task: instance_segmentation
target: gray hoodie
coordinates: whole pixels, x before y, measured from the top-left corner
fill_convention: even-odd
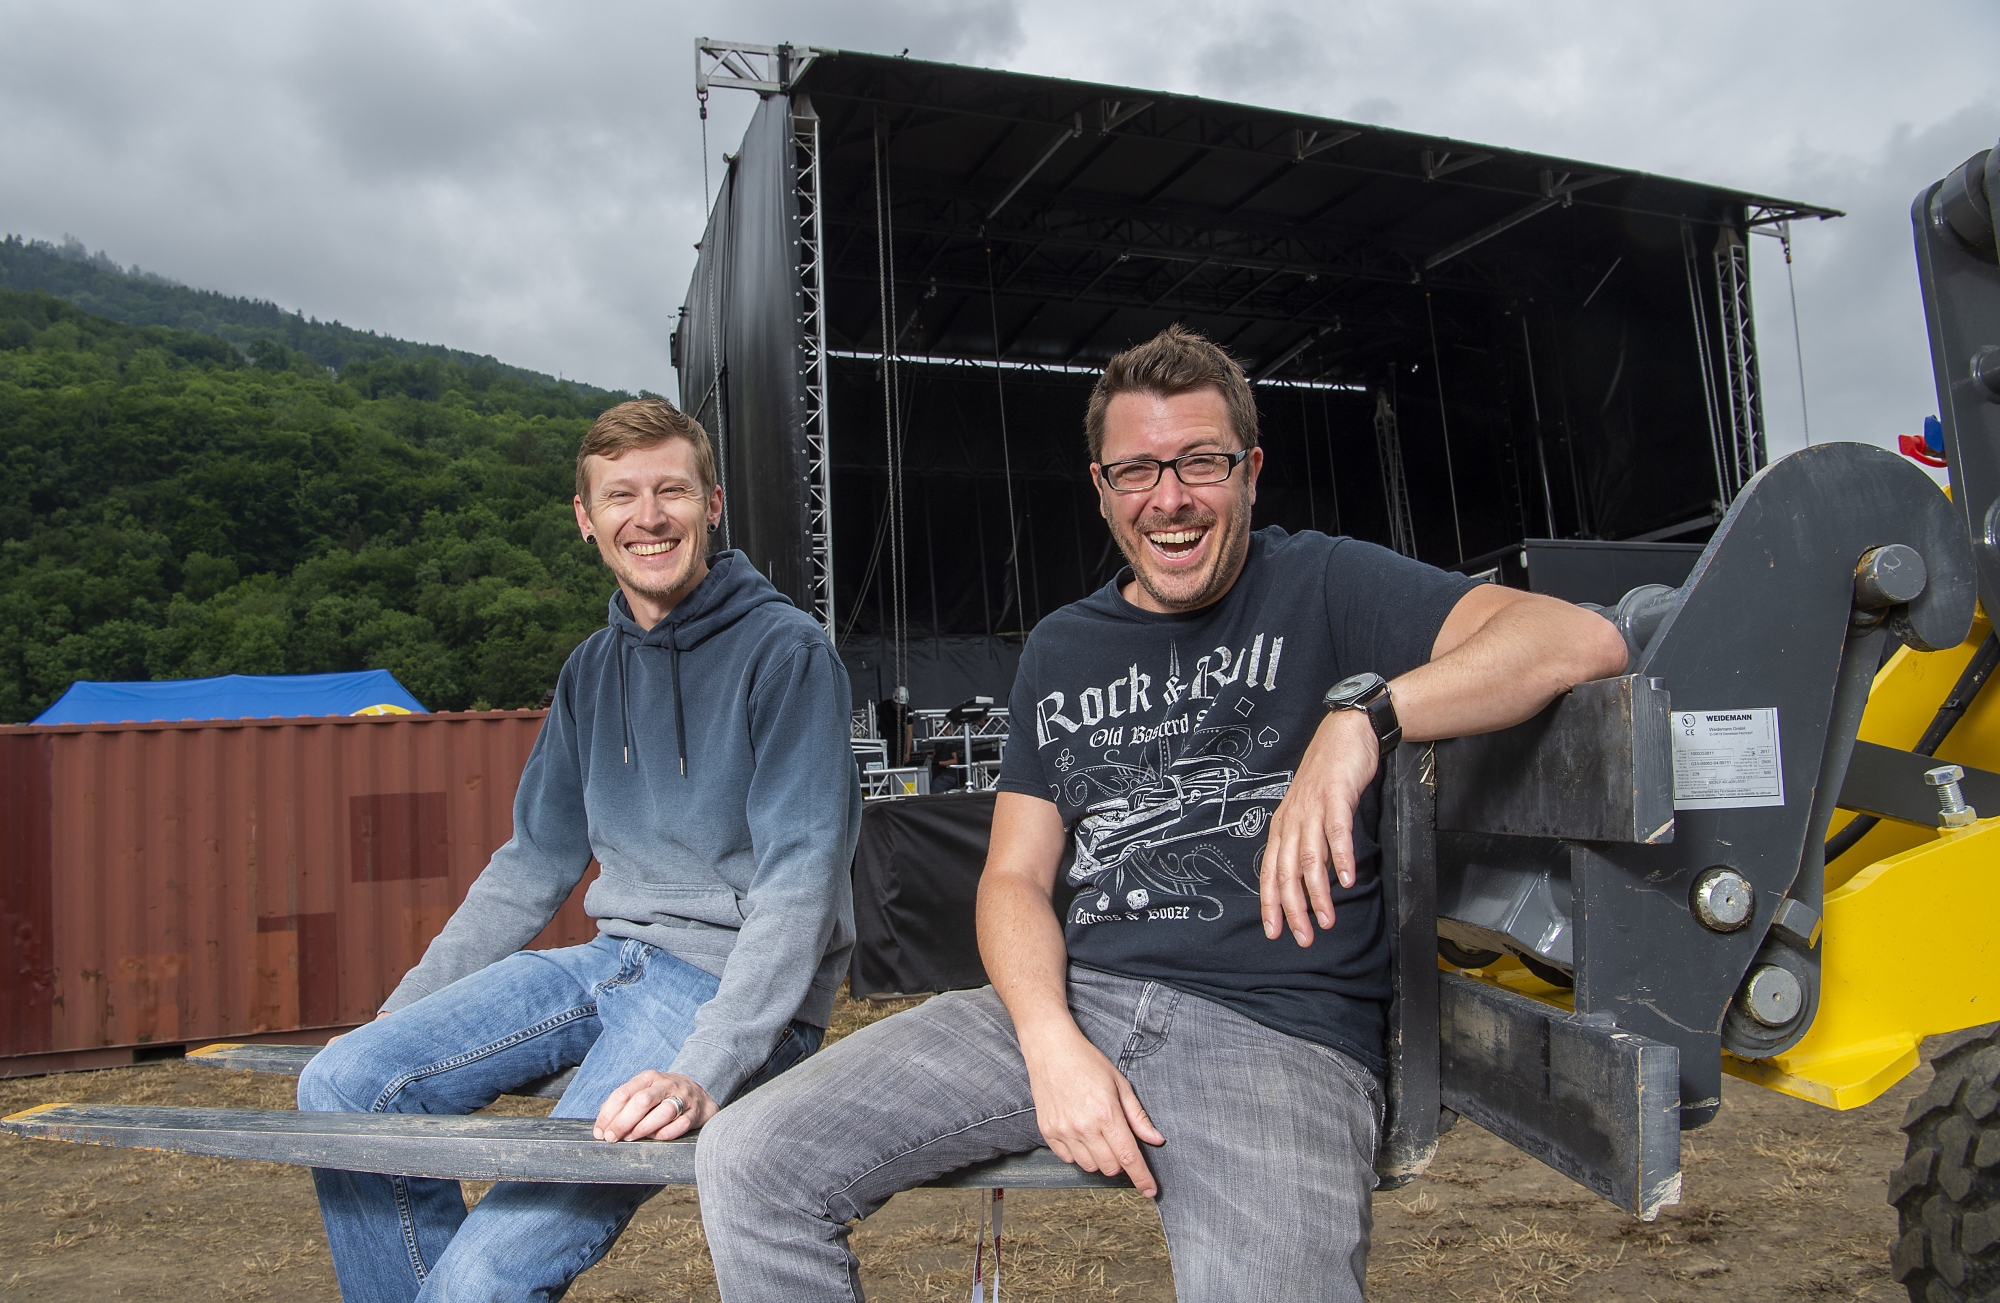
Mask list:
[[[861,800],[849,739],[850,689],[845,671],[824,632],[774,588],[738,551],[712,556],[710,573],[664,620],[648,631],[633,622],[622,592],[611,599],[608,625],[571,654],[516,793],[513,838],[495,853],[452,918],[382,1008],[392,1012],[526,946],[547,925],[595,856],[602,870],[583,902],[603,934],[646,941],[721,979],[675,1062],[657,1068],[687,1074],[721,1103],[763,1065],[792,1018],[825,1026],[855,938],[849,869],[860,825]]]

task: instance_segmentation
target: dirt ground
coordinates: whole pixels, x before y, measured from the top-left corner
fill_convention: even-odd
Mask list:
[[[1447,1134],[1429,1174],[1404,1190],[1377,1195],[1369,1294],[1375,1299],[1609,1300],[1902,1298],[1886,1267],[1895,1214],[1885,1203],[1886,1174],[1902,1161],[1901,1111],[1931,1077],[1927,1066],[1869,1107],[1840,1114],[1727,1079],[1719,1120],[1686,1138],[1684,1202],[1644,1225],[1465,1121]],[[333,1300],[337,1292],[307,1173],[299,1168],[0,1138],[0,1298],[28,1300],[163,1299]],[[1005,1285],[1009,1298],[1168,1301],[1175,1296],[1163,1240],[1149,1204],[1135,1193],[1022,1192],[1007,1195]],[[890,1303],[967,1298],[979,1193],[919,1190],[897,1197],[853,1235],[870,1298]],[[716,1298],[693,1191],[669,1190],[646,1206],[608,1259],[580,1279],[569,1298],[588,1301],[710,1300]],[[49,1101],[290,1107],[290,1081],[175,1063],[0,1082],[0,1115]],[[842,1004],[834,1030],[849,1030],[896,1007]],[[498,1111],[541,1111],[534,1102],[505,1100]]]

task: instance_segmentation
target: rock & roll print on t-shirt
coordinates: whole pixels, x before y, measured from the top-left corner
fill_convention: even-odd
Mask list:
[[[1340,678],[1367,669],[1391,678],[1426,661],[1444,619],[1471,582],[1362,542],[1270,528],[1253,533],[1244,572],[1221,600],[1195,613],[1160,614],[1132,606],[1119,592],[1131,573],[1040,622],[1028,643],[1010,702],[1011,732],[1000,788],[1053,801],[1070,835],[1073,855],[1063,875],[1065,940],[1071,959],[1088,967],[1163,983],[1222,1003],[1269,1027],[1339,1049],[1379,1071],[1388,963],[1376,874],[1379,797],[1373,787],[1357,813],[1355,848],[1360,874],[1353,889],[1334,888],[1337,922],[1303,949],[1287,933],[1275,942],[1263,936],[1257,883],[1271,821],[1324,714],[1323,693]]]

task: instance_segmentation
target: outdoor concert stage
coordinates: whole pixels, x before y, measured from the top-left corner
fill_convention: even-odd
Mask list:
[[[835,633],[861,701],[907,683],[918,706],[943,706],[979,691],[1005,700],[1020,640],[1041,616],[1103,584],[1120,566],[1090,490],[1081,416],[1096,371],[1110,356],[1178,320],[1227,346],[1256,380],[1265,460],[1255,522],[1349,533],[1443,565],[1482,569],[1529,538],[1699,541],[1765,456],[1745,239],[1754,227],[1836,212],[1623,169],[1199,98],[864,54],[703,43],[701,89],[747,88],[762,99],[721,183],[673,343],[683,402],[719,439],[727,497],[725,536]]]

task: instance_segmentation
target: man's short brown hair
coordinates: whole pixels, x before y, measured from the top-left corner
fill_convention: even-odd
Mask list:
[[[701,424],[664,399],[650,397],[621,403],[601,413],[583,439],[576,459],[575,494],[588,504],[588,482],[584,460],[593,455],[612,460],[632,450],[651,448],[672,439],[686,440],[692,447],[696,473],[706,496],[716,485],[715,457],[710,436]]]
[[[1214,389],[1224,400],[1240,449],[1256,448],[1258,441],[1258,419],[1254,397],[1242,367],[1222,348],[1176,322],[1155,337],[1114,357],[1107,365],[1090,398],[1086,415],[1086,434],[1092,462],[1101,462],[1107,409],[1112,398],[1123,393],[1145,393],[1167,398],[1204,389]]]

